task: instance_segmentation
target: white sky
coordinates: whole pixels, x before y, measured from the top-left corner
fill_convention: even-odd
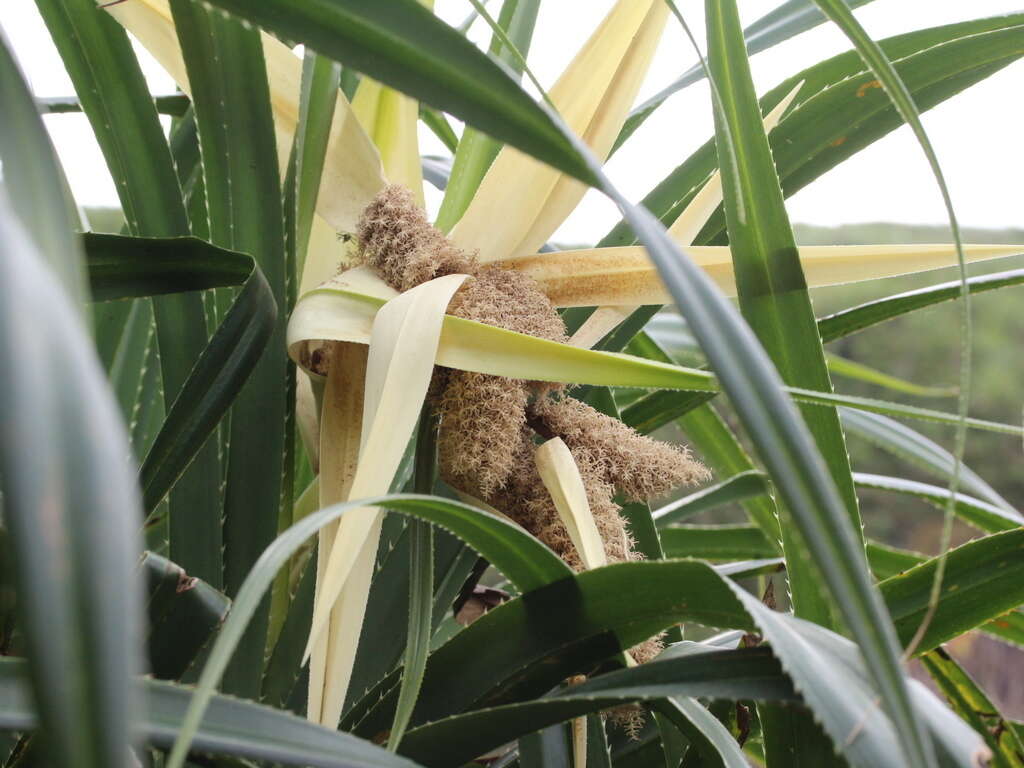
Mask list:
[[[1024,176],[1024,149],[1020,140],[1022,111],[1020,96],[1024,89],[1024,64],[1018,62],[926,114],[925,123],[949,181],[962,225],[1007,228],[1024,224],[1020,181]],[[918,147],[907,129],[903,127],[789,199],[788,210],[793,221],[826,225],[883,220],[911,223],[943,223],[942,204]],[[614,182],[630,197],[637,200],[713,133],[708,88],[702,82],[672,97],[610,161],[608,169]],[[542,84],[551,84],[611,5],[613,0],[547,0],[542,4],[529,62]],[[927,26],[1021,10],[1020,0],[876,0],[856,13],[876,39]],[[74,92],[32,0],[4,0],[0,21],[38,96],[66,96]],[[83,205],[116,205],[116,193],[84,116],[56,115],[46,118],[77,199]],[[757,90],[761,94],[800,69],[850,47],[840,32],[827,24],[752,59]],[[661,89],[697,60],[674,19],[670,22],[639,100]],[[593,242],[619,217],[615,209],[592,191],[555,237],[562,242]],[[173,82],[152,60],[141,57],[153,93],[172,93]],[[437,0],[438,14],[456,24],[471,10],[467,0]],[[781,0],[739,0],[744,25],[776,6]],[[678,5],[702,41],[703,5],[699,0],[679,0]],[[441,145],[423,128],[422,148],[425,153],[441,153]],[[478,22],[471,33],[475,40],[490,39],[485,24]]]

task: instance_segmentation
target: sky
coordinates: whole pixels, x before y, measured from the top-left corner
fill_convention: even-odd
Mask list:
[[[1020,178],[1024,178],[1024,145],[1020,142],[1024,85],[1024,62],[1018,62],[925,114],[924,122],[944,170],[961,225],[996,228],[1024,226]],[[939,224],[947,220],[935,182],[909,129],[904,127],[868,148],[789,199],[786,204],[792,221],[822,225],[875,221]],[[637,200],[713,134],[709,89],[701,82],[672,97],[634,135],[606,166],[612,180],[628,197]],[[551,85],[612,4],[614,0],[544,0],[528,60],[542,85]],[[0,23],[38,97],[69,96],[74,90],[32,0],[3,0]],[[945,0],[875,0],[856,12],[863,25],[875,39],[925,27],[1022,10],[1021,0],[978,0],[968,3]],[[80,115],[53,115],[45,119],[80,205],[117,205],[115,190],[85,118]],[[761,94],[803,68],[850,48],[843,34],[828,23],[752,58],[755,86]],[[698,60],[678,24],[671,18],[638,101],[660,90]],[[596,241],[619,216],[611,204],[595,192],[591,192],[555,236],[558,242],[583,243]],[[137,46],[153,94],[172,93],[173,81]],[[697,0],[678,0],[677,4],[703,47],[703,4]],[[467,0],[436,0],[436,12],[449,23],[460,23],[472,8]],[[779,0],[738,0],[745,26],[779,4]],[[442,154],[440,143],[421,126],[421,151]],[[483,22],[476,22],[469,35],[485,45],[490,34]],[[440,196],[428,189],[428,207],[435,208]]]

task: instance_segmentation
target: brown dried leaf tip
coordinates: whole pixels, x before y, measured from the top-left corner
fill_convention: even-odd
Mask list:
[[[680,486],[707,480],[710,472],[684,449],[655,441],[563,393],[563,387],[438,367],[431,389],[432,399],[441,417],[438,445],[441,474],[448,483],[500,509],[553,550],[575,570],[582,570],[582,563],[537,470],[534,459],[537,438],[561,437],[571,450],[580,472],[609,563],[640,559],[615,498],[616,488],[628,501],[646,501]],[[568,339],[562,319],[535,281],[521,273],[494,267],[480,267],[474,256],[455,247],[439,230],[431,226],[408,190],[394,184],[384,189],[364,211],[358,229],[361,260],[375,269],[388,284],[401,292],[440,276],[461,272],[471,275],[448,306],[449,314],[513,331],[560,342]],[[641,664],[657,655],[663,647],[659,636],[631,648],[632,656]],[[638,726],[639,709],[619,708],[611,717],[630,732]]]

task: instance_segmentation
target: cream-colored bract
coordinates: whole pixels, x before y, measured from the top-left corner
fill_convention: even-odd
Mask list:
[[[501,266],[523,272],[537,281],[556,307],[606,306],[633,306],[670,303],[671,299],[645,249],[639,245],[618,247],[544,253],[501,261]],[[808,286],[815,287],[844,284],[927,271],[957,265],[956,250],[953,244],[905,245],[806,246],[799,248],[800,261]],[[689,246],[686,251],[696,264],[704,269],[726,295],[736,296],[736,286],[730,249],[724,246]],[[1004,257],[1024,252],[1024,245],[964,245],[966,261],[972,262]]]
[[[710,373],[621,354],[588,350],[444,314],[440,340],[436,347],[436,363],[448,367],[507,377],[583,384],[702,390],[712,390],[718,387]],[[310,370],[312,353],[325,342],[336,341],[370,344],[375,315],[394,292],[368,270],[358,268],[339,276],[330,284],[308,294],[297,306],[288,328],[289,354],[296,363]],[[355,276],[352,284],[345,282],[351,274]]]
[[[535,462],[541,478],[553,501],[561,521],[564,525],[586,569],[598,568],[606,564],[607,560],[602,540],[591,511],[584,483],[571,452],[562,439],[557,437],[547,441],[536,449]]]
[[[723,200],[723,189],[720,171],[716,170],[668,229],[669,233],[678,244],[688,247],[696,238]],[[573,335],[569,342],[577,346],[591,347],[607,335],[637,309],[639,305],[612,305],[598,307]],[[764,129],[766,134],[775,129],[803,86],[805,81],[800,81],[764,118]]]
[[[359,124],[347,100],[339,92],[333,119],[317,204],[317,212],[335,232],[353,232],[361,212],[385,183],[380,157],[375,145]],[[133,34],[167,71],[184,92],[191,92],[170,9],[167,0],[134,0],[107,6],[108,12]],[[298,120],[302,63],[295,53],[270,35],[261,33],[268,78],[280,170],[287,163]]]
[[[363,77],[352,100],[352,108],[362,126],[380,152],[385,176],[390,182],[399,184],[412,191],[419,205],[424,207],[422,172],[418,143],[419,106],[417,101],[369,78]]]
[[[445,308],[467,276],[451,275],[422,284],[388,301],[373,320],[365,378],[358,461],[346,498],[328,498],[325,483],[321,480],[321,505],[386,494],[417,422],[433,371]],[[307,655],[320,648],[324,658],[323,695],[318,721],[337,724],[350,678],[366,603],[379,536],[382,512],[375,507],[349,512],[340,520],[318,583]],[[326,413],[321,438],[321,474],[327,471],[326,450],[338,439],[336,430],[329,431]],[[320,638],[330,619],[330,631],[326,645]],[[311,671],[310,700],[315,700],[316,690]],[[351,426],[338,424],[341,434],[350,433]]]
[[[567,126],[584,140],[598,158],[607,157],[639,89],[665,25],[668,9],[664,0],[619,0],[548,94]],[[586,190],[586,186],[507,145],[495,159],[463,216],[450,233],[458,246],[477,252],[484,263],[538,250],[577,205]]]

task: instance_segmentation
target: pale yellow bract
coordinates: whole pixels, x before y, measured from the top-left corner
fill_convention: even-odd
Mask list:
[[[603,566],[607,562],[604,545],[590,509],[585,487],[578,468],[568,447],[561,438],[556,437],[545,442],[536,451],[535,460],[540,476],[554,503],[560,519],[565,526],[585,568],[591,569]]]
[[[299,364],[308,363],[310,350],[327,344],[329,366],[318,411],[309,380],[299,382],[298,420],[314,466],[320,464],[320,505],[387,493],[408,438],[412,435],[435,363],[493,374],[568,382],[717,389],[712,374],[588,349],[638,305],[671,301],[652,264],[641,247],[536,253],[583,198],[584,185],[508,146],[499,153],[451,236],[458,246],[478,251],[481,260],[525,272],[538,281],[555,305],[602,307],[570,344],[560,344],[445,316],[446,306],[465,276],[442,277],[399,295],[364,267],[335,276],[345,255],[337,234],[354,232],[361,212],[391,178],[422,196],[416,101],[365,79],[353,105],[338,96],[298,303],[288,328],[289,355]],[[311,662],[308,717],[331,728],[337,727],[348,685],[366,604],[380,528],[380,512],[364,508],[323,529],[318,552],[316,605],[308,650]],[[668,5],[661,0],[619,0],[549,93],[567,125],[605,159],[634,101],[665,25]],[[802,248],[799,255],[809,286],[866,280],[956,264],[953,245]],[[538,452],[540,470],[586,562],[602,564],[590,511],[574,482],[571,454],[552,440]],[[108,8],[188,92],[187,76],[166,0],[136,0]],[[298,121],[301,62],[288,48],[266,34],[263,39],[280,162],[287,160]],[[715,173],[669,231],[727,295],[736,293],[729,248],[690,248],[693,238],[721,202],[721,181]],[[1021,251],[1007,246],[970,246],[965,250],[970,260],[993,258]],[[799,87],[766,118],[766,129],[783,118]]]

